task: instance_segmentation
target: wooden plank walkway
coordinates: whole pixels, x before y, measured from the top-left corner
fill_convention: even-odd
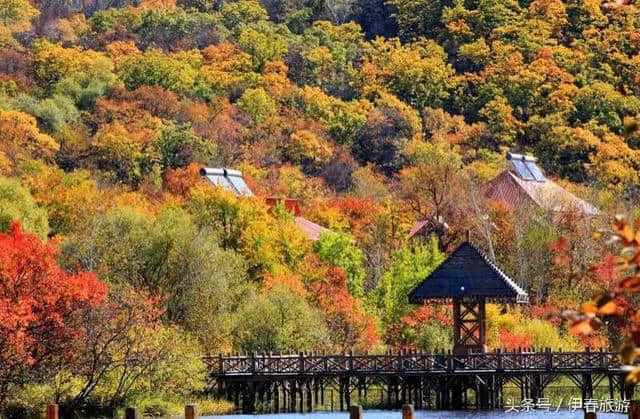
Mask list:
[[[356,374],[361,375],[381,375],[443,373],[493,372],[504,371],[573,371],[577,372],[594,371],[622,371],[619,353],[606,351],[562,352],[520,350],[522,351],[499,351],[484,353],[461,354],[443,353],[428,354],[422,353],[406,353],[382,355],[321,355],[304,353],[289,355],[259,354],[243,355],[224,355],[204,358],[213,377],[265,376],[328,375]]]
[[[332,399],[336,393],[340,410],[349,409],[353,394],[357,393],[359,398],[375,387],[380,395],[380,403],[396,408],[405,403],[413,403],[418,408],[455,409],[469,408],[484,409],[501,408],[504,404],[504,387],[508,384],[520,389],[522,398],[540,399],[549,384],[562,378],[568,378],[580,391],[584,400],[593,396],[595,387],[607,382],[609,396],[630,399],[634,390],[624,387],[626,370],[621,363],[619,353],[610,351],[554,352],[547,348],[542,350],[523,349],[516,351],[497,350],[493,352],[457,354],[449,352],[432,353],[406,352],[385,355],[351,354],[332,355],[299,353],[286,355],[278,354],[221,355],[205,358],[211,377],[211,391],[232,401],[245,412],[254,412],[258,404],[262,410],[277,412],[286,411],[311,411],[316,406],[324,406],[327,393]]]

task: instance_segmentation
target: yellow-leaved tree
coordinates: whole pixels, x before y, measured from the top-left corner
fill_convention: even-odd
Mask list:
[[[16,43],[13,37],[14,33],[26,31],[31,28],[31,20],[39,14],[38,10],[32,6],[28,0],[0,0],[0,46],[11,46]]]
[[[41,132],[38,128],[34,117],[25,113],[19,111],[11,110],[4,111],[0,109],[0,172],[6,174],[13,174],[22,162],[33,159],[41,159],[45,160],[50,159],[59,148],[59,144],[50,136]]]

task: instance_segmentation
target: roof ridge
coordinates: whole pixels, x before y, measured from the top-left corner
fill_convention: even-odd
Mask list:
[[[495,271],[500,275],[511,288],[515,291],[517,295],[526,295],[526,292],[512,279],[498,267],[496,262],[492,259],[482,250],[470,240],[468,240],[462,244],[467,243],[488,263],[488,265]]]
[[[461,247],[467,242],[462,242],[461,244],[457,246],[455,250],[451,253],[451,255],[447,257],[445,252],[441,252],[443,253],[445,257],[441,260],[439,264],[436,265],[433,269],[427,276],[428,277],[436,273],[437,270],[448,261],[451,257],[452,256],[461,249]],[[420,284],[418,284],[414,290],[410,293],[410,295],[418,288]]]
[[[447,263],[456,257],[455,255],[463,249],[467,245],[470,250],[476,253],[485,264],[497,277],[502,283],[504,287],[515,295],[508,298],[515,298],[515,303],[524,303],[528,302],[528,295],[518,284],[502,271],[492,259],[468,239],[459,244],[453,252],[439,263],[426,277],[413,288],[409,294],[409,301],[416,301],[423,298],[418,296],[421,289],[425,283],[429,278],[436,277],[440,274],[441,270],[446,268]],[[423,297],[438,299],[445,298],[445,296],[437,297]],[[495,296],[490,298],[495,298],[499,299],[508,297]]]

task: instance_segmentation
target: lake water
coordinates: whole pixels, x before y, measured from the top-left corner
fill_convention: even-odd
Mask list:
[[[499,419],[539,419],[584,419],[584,413],[581,411],[570,412],[572,411],[549,412],[541,411],[513,413],[514,412],[506,413],[501,411],[481,412],[428,411],[416,411],[415,415],[416,419],[434,419],[438,418],[473,419],[479,418],[488,419],[494,418]],[[316,412],[301,414],[297,413],[277,414],[244,415],[220,416],[206,416],[201,418],[214,419],[273,419],[277,418],[290,419],[345,419],[349,417],[348,412]],[[401,411],[385,411],[365,410],[363,415],[364,419],[401,419]],[[627,418],[628,414],[604,413],[597,412],[597,419],[618,419]]]

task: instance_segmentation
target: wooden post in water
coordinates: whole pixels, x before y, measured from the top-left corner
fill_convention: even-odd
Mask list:
[[[415,415],[414,406],[411,404],[404,404],[402,408],[402,419],[415,419]]]
[[[132,407],[128,407],[125,411],[125,419],[140,419],[139,411],[138,408]]]
[[[197,409],[196,405],[186,405],[185,408],[185,419],[195,419],[198,417],[197,413]]]
[[[351,405],[349,409],[350,413],[350,419],[363,419],[363,409],[361,405]]]
[[[59,419],[59,408],[57,404],[48,404],[46,410],[46,419]]]
[[[596,413],[594,412],[586,412],[585,410],[584,419],[597,419]]]
[[[636,400],[631,400],[630,403],[628,411],[628,418],[631,419],[640,419],[640,401]]]

